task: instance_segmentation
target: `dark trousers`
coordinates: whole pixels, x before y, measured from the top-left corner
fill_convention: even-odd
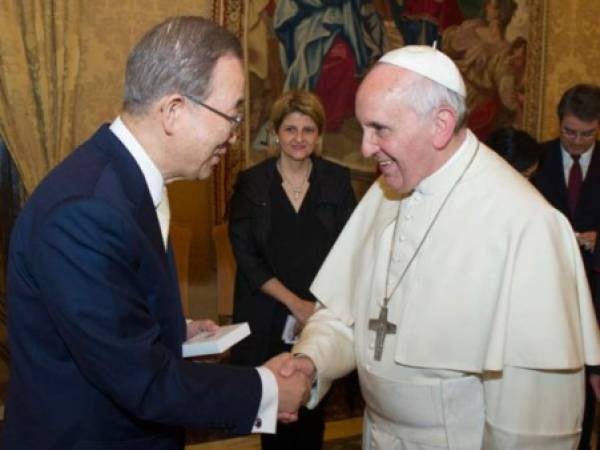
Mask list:
[[[277,423],[277,433],[273,435],[265,434],[261,435],[262,450],[321,450],[323,446],[323,440],[325,424],[324,415],[324,400],[313,410],[309,410],[303,407],[299,410],[299,421],[289,424]]]

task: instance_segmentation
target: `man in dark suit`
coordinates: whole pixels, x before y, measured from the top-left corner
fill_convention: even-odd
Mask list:
[[[600,127],[600,86],[586,84],[579,84],[564,92],[558,106],[558,115],[560,123],[560,137],[544,144],[544,154],[542,164],[533,182],[548,201],[569,219],[575,231],[592,291],[595,286],[592,282],[593,254],[597,239],[597,233],[600,226],[600,152],[598,148],[597,134]],[[595,399],[592,390],[588,384],[587,388],[585,413],[579,450],[589,450],[591,434],[593,424]],[[597,302],[597,292],[594,298]]]
[[[258,369],[189,362],[181,359],[181,345],[186,335],[172,254],[168,242],[168,206],[164,185],[177,179],[206,179],[236,136],[244,87],[240,44],[233,35],[205,19],[190,17],[171,18],[149,31],[134,48],[127,63],[123,112],[111,125],[105,125],[47,176],[31,196],[15,226],[11,240],[8,274],[8,313],[11,371],[1,446],[5,449],[181,449],[184,445],[184,426],[227,428],[233,433],[274,432],[278,409],[282,418],[290,421],[310,386],[304,376],[283,378],[276,372],[288,355],[279,355]]]
[[[544,143],[544,153],[543,162],[533,182],[549,202],[567,216],[577,234],[588,276],[590,275],[592,253],[595,246],[597,231],[600,223],[600,153],[595,150],[600,121],[600,87],[593,85],[579,84],[566,91],[559,102],[558,113],[560,124],[560,137]]]

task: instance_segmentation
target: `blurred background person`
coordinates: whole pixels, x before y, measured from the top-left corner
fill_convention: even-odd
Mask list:
[[[234,296],[234,322],[248,321],[253,334],[232,350],[232,363],[252,366],[290,348],[296,334],[313,313],[315,298],[309,291],[309,286],[356,204],[348,169],[319,157],[320,143],[325,124],[325,113],[322,105],[315,95],[306,91],[292,90],[281,95],[273,104],[270,119],[273,127],[272,138],[280,154],[240,173],[231,202],[229,233],[238,268]],[[324,408],[322,403],[316,410],[300,409],[298,422],[291,424],[279,423],[276,436],[262,437],[262,449],[321,449],[324,430]]]
[[[595,149],[597,145],[597,136],[600,129],[600,86],[588,84],[578,84],[569,89],[563,95],[557,107],[560,129],[560,137],[544,143],[544,159],[534,179],[537,188],[551,204],[567,217],[576,232],[588,278],[591,276],[592,255],[596,241],[596,232],[600,225],[600,155]]]
[[[510,164],[514,168],[524,176],[529,179],[533,176],[537,170],[543,150],[541,145],[530,135],[526,132],[512,127],[498,129],[491,133],[485,143]]]

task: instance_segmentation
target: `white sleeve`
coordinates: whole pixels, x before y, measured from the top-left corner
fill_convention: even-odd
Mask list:
[[[262,366],[256,368],[261,378],[262,390],[262,395],[256,420],[251,433],[259,433],[272,434],[276,433],[278,401],[278,388],[276,379],[272,371]]]
[[[486,423],[482,450],[568,450],[577,448],[581,427],[585,395],[585,378],[583,369],[577,370],[537,370],[506,366],[502,372],[494,372],[484,377],[485,406],[486,410]]]
[[[354,347],[354,332],[353,327],[348,326],[334,316],[331,311],[326,308],[321,308],[311,316],[303,330],[299,340],[293,348],[293,353],[300,353],[309,357],[313,362],[317,371],[317,381],[316,386],[313,390],[307,408],[314,408],[329,389],[333,381],[351,372],[356,366]]]

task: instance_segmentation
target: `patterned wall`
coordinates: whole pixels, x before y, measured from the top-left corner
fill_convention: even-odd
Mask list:
[[[598,20],[600,16],[600,0],[548,0],[545,51],[545,57],[543,66],[544,82],[543,108],[541,113],[540,130],[540,138],[544,140],[552,138],[558,134],[558,126],[556,112],[556,106],[563,92],[574,84],[581,82],[591,82],[600,84],[600,34],[598,26]]]
[[[179,0],[172,2],[161,0],[146,0],[142,1],[128,0],[115,1],[111,0],[100,0],[86,3],[81,12],[81,63],[76,109],[77,113],[74,126],[75,134],[75,142],[81,142],[88,138],[103,122],[111,121],[121,108],[124,68],[129,51],[143,33],[169,16],[180,15],[199,15],[212,18],[213,10],[213,2],[208,0]]]

